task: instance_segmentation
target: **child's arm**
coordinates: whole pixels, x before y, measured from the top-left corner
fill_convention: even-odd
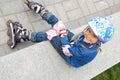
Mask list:
[[[73,46],[69,48],[70,53],[75,56],[79,57],[83,57],[85,52],[85,50],[77,46]]]
[[[65,36],[61,38],[61,42],[63,46],[66,45],[70,45],[70,42],[67,36]]]
[[[85,49],[80,49],[80,51],[78,47],[73,47],[75,48],[72,47],[70,48],[69,49],[69,50],[72,54],[74,56],[68,57],[70,56],[65,56],[67,62],[72,66],[76,68],[80,67],[90,62],[94,59],[98,52],[99,51],[94,50],[90,51]]]
[[[63,53],[67,56],[71,57],[72,55],[69,50],[69,49],[71,46],[70,47],[70,42],[67,36],[65,36],[61,38],[62,47]]]
[[[79,46],[70,46],[70,41],[69,40],[67,36],[66,36],[62,38],[61,37],[61,42],[63,46],[63,47],[67,45],[68,46],[69,44],[70,48],[69,46],[68,48],[69,52],[73,55],[81,57],[79,56],[83,56],[84,49],[80,48]]]
[[[65,56],[67,57],[65,57],[67,62],[72,66],[76,68],[78,68],[84,65],[82,64],[85,64],[85,62],[77,60],[77,58],[73,56],[71,57]]]

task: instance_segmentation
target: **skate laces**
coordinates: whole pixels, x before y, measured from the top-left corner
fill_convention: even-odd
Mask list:
[[[41,4],[31,1],[32,2],[28,2],[28,4],[27,4],[29,8],[33,10],[37,13],[40,13],[41,11],[41,10],[45,9]]]
[[[30,9],[34,10],[35,12],[40,14],[42,17],[43,19],[45,17],[48,12],[47,8],[46,10],[44,6],[36,2],[32,1],[28,1],[28,3],[26,3]]]
[[[29,40],[29,33],[26,29],[19,27],[17,27],[17,31],[16,32],[18,40],[22,41],[20,42],[24,41]]]
[[[40,12],[43,8],[41,5],[35,4],[30,7],[34,10],[35,10],[36,13],[40,13]]]

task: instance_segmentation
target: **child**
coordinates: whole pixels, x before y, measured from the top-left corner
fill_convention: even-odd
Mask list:
[[[42,18],[44,20],[49,24],[51,24],[52,28],[53,29],[46,31],[48,32],[34,32],[28,31],[28,30],[23,28],[19,22],[14,22],[10,20],[7,21],[7,25],[9,26],[8,35],[10,38],[10,40],[8,40],[8,45],[12,48],[14,48],[15,47],[17,43],[21,42],[21,40],[25,40],[23,41],[29,40],[33,42],[40,42],[44,41],[49,40],[50,42],[53,46],[67,63],[76,68],[80,67],[88,63],[94,59],[97,54],[99,50],[99,46],[100,48],[101,44],[103,44],[110,40],[114,33],[114,29],[112,23],[111,23],[105,18],[101,17],[97,17],[92,19],[88,21],[88,25],[90,25],[82,32],[77,37],[73,38],[74,34],[67,29],[63,22],[58,20],[58,18],[46,9],[45,8],[45,7],[40,4],[33,1],[30,1],[26,0],[26,2],[25,2],[31,10],[32,10],[39,14]]]

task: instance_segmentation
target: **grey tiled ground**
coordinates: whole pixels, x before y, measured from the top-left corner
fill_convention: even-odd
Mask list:
[[[63,20],[69,29],[74,29],[83,25],[87,23],[87,20],[93,17],[98,16],[107,16],[117,12],[120,11],[120,0],[33,0],[41,3],[46,6],[47,10],[48,9],[56,15],[59,19]],[[28,42],[20,44],[14,49],[12,51],[6,44],[6,43],[8,39],[7,34],[6,36],[7,27],[5,22],[9,19],[20,21],[25,28],[35,31],[45,31],[49,29],[50,27],[50,25],[49,25],[44,21],[42,19],[39,15],[34,13],[35,12],[30,11],[24,3],[23,0],[0,0],[0,56],[4,56],[5,55],[21,49],[34,44],[35,43]]]

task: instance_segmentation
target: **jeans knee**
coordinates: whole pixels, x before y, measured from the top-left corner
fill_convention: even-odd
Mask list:
[[[43,18],[43,19],[47,21],[47,23],[52,25],[53,26],[58,22],[58,18],[50,12]]]

